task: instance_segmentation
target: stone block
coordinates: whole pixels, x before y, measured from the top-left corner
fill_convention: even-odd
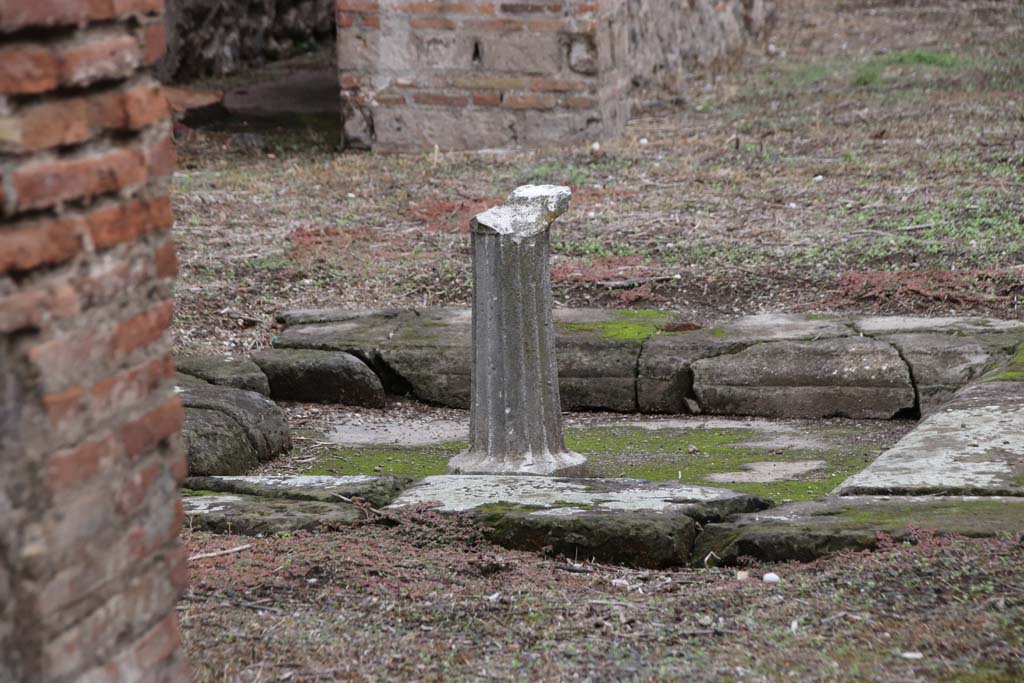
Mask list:
[[[209,384],[190,384],[178,388],[182,405],[187,408],[217,411],[229,417],[238,424],[255,452],[259,462],[267,461],[291,448],[291,437],[286,417],[281,409],[271,400],[255,392]],[[231,474],[235,473],[209,472],[209,474]]]
[[[202,379],[209,383],[253,391],[269,397],[270,391],[266,376],[257,365],[250,360],[242,359],[231,359],[207,355],[185,354],[174,357],[176,369],[181,373]]]
[[[734,354],[692,362],[694,392],[702,409],[707,413],[775,417],[840,417],[888,419],[914,409],[915,394],[906,365],[891,345],[866,338],[853,337],[804,342],[778,342],[758,344]]]
[[[186,408],[183,435],[190,473],[197,476],[242,474],[251,470],[259,464],[259,458],[245,431],[239,423],[226,414],[217,410],[194,408]]]
[[[385,406],[384,390],[379,378],[364,362],[351,354],[339,351],[326,351],[291,349],[266,349],[253,354],[253,360],[266,375],[269,382],[270,394],[274,399],[321,403],[335,403],[380,408]]]
[[[550,75],[562,73],[565,57],[558,33],[530,33],[524,32],[515,34],[480,35],[479,40],[479,51],[483,68],[497,73],[517,73],[529,75]]]

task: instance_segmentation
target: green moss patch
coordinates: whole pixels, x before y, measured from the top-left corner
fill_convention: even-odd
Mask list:
[[[416,479],[445,473],[448,460],[457,453],[467,447],[467,443],[459,441],[419,447],[371,446],[340,448],[332,448],[318,456],[316,461],[309,470],[301,473],[312,475],[366,475],[385,474]]]
[[[1003,368],[993,375],[986,377],[984,381],[1024,381],[1024,344],[1021,344],[1007,366]]]
[[[596,322],[574,323],[556,323],[556,327],[566,331],[591,332],[597,332],[607,339],[615,341],[643,341],[657,332],[668,322],[671,314],[663,311],[639,309],[611,311],[618,320]]]
[[[865,467],[879,451],[876,445],[856,444],[830,450],[795,449],[771,451],[747,445],[760,434],[752,429],[668,429],[652,430],[635,427],[617,426],[570,429],[566,435],[567,447],[587,456],[586,475],[597,477],[624,477],[722,487],[769,498],[775,501],[812,499],[827,494],[847,478]],[[767,460],[780,461],[823,460],[827,463],[820,468],[800,475],[791,480],[753,483],[725,483],[709,480],[707,475],[744,470],[744,465]]]

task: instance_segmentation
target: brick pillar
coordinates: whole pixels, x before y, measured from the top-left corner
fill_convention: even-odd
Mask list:
[[[149,70],[164,50],[163,0],[0,0],[0,681],[7,683],[135,682],[184,683],[190,678],[180,650],[174,603],[188,579],[179,533],[183,517],[177,489],[186,467],[180,435],[183,411],[174,393],[168,328],[173,314],[172,286],[178,263],[169,233],[172,221],[167,184],[174,162],[167,103]]]

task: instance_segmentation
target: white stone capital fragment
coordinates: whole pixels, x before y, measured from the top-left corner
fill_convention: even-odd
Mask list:
[[[489,209],[475,216],[471,222],[471,231],[479,233],[494,233],[511,236],[516,241],[539,234],[548,228],[555,219],[567,210],[571,196],[571,189],[565,186],[547,185],[525,185],[517,188],[509,195],[503,204]]]

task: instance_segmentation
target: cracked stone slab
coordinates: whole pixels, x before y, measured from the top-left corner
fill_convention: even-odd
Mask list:
[[[934,332],[904,333],[878,337],[879,340],[894,345],[909,365],[917,392],[921,414],[925,417],[940,408],[960,389],[981,376],[995,363],[1005,360],[1016,345],[1024,341],[1024,329],[1019,333],[973,334],[969,335]]]
[[[786,481],[814,471],[828,464],[825,460],[787,461],[775,461],[768,460],[744,464],[741,471],[713,473],[707,475],[706,480],[724,484],[737,483],[758,483]]]
[[[906,364],[892,345],[865,337],[846,337],[802,342],[788,341],[759,344],[734,354],[699,360],[692,364],[694,392],[701,407],[705,412],[724,415],[752,415],[770,417],[836,417],[888,419],[915,407],[915,393]]]
[[[1024,495],[1024,393],[1019,382],[981,381],[961,390],[950,403],[928,417],[916,428],[859,473],[848,479],[835,490],[841,495],[896,493],[909,495],[930,493],[996,495]]]
[[[705,559],[711,564],[738,564],[746,557],[768,562],[795,561],[807,562],[835,552],[869,550],[878,547],[881,538],[887,535],[898,541],[914,541],[922,531],[978,537],[1019,532],[1024,526],[1024,497],[849,496],[787,504],[762,511],[738,515],[729,521],[705,525],[694,546],[691,563],[702,567]]]
[[[358,507],[340,502],[334,503],[234,494],[183,495],[186,527],[218,533],[228,533],[257,536],[301,530],[347,526],[362,520],[365,516]]]
[[[361,475],[341,476],[319,475],[253,475],[249,476],[199,476],[186,478],[183,486],[189,489],[267,497],[326,502],[331,503],[362,498],[375,507],[382,507],[392,502],[412,480],[386,475]]]
[[[527,506],[538,512],[562,508],[557,514],[566,515],[587,512],[638,512],[668,514],[684,514],[705,519],[766,507],[769,503],[759,497],[724,489],[669,482],[656,482],[634,479],[593,479],[503,475],[441,475],[428,477],[407,489],[388,507],[395,508],[430,502],[440,503],[439,510],[447,512],[464,512],[491,505]]]
[[[638,380],[637,389],[638,407],[641,412],[656,413],[700,413],[701,409],[694,394],[692,364],[699,360],[736,353],[755,344],[773,341],[793,341],[845,337],[855,333],[843,320],[810,315],[776,314],[764,314],[738,318],[719,325],[684,331],[662,331],[646,341],[638,362]]]

